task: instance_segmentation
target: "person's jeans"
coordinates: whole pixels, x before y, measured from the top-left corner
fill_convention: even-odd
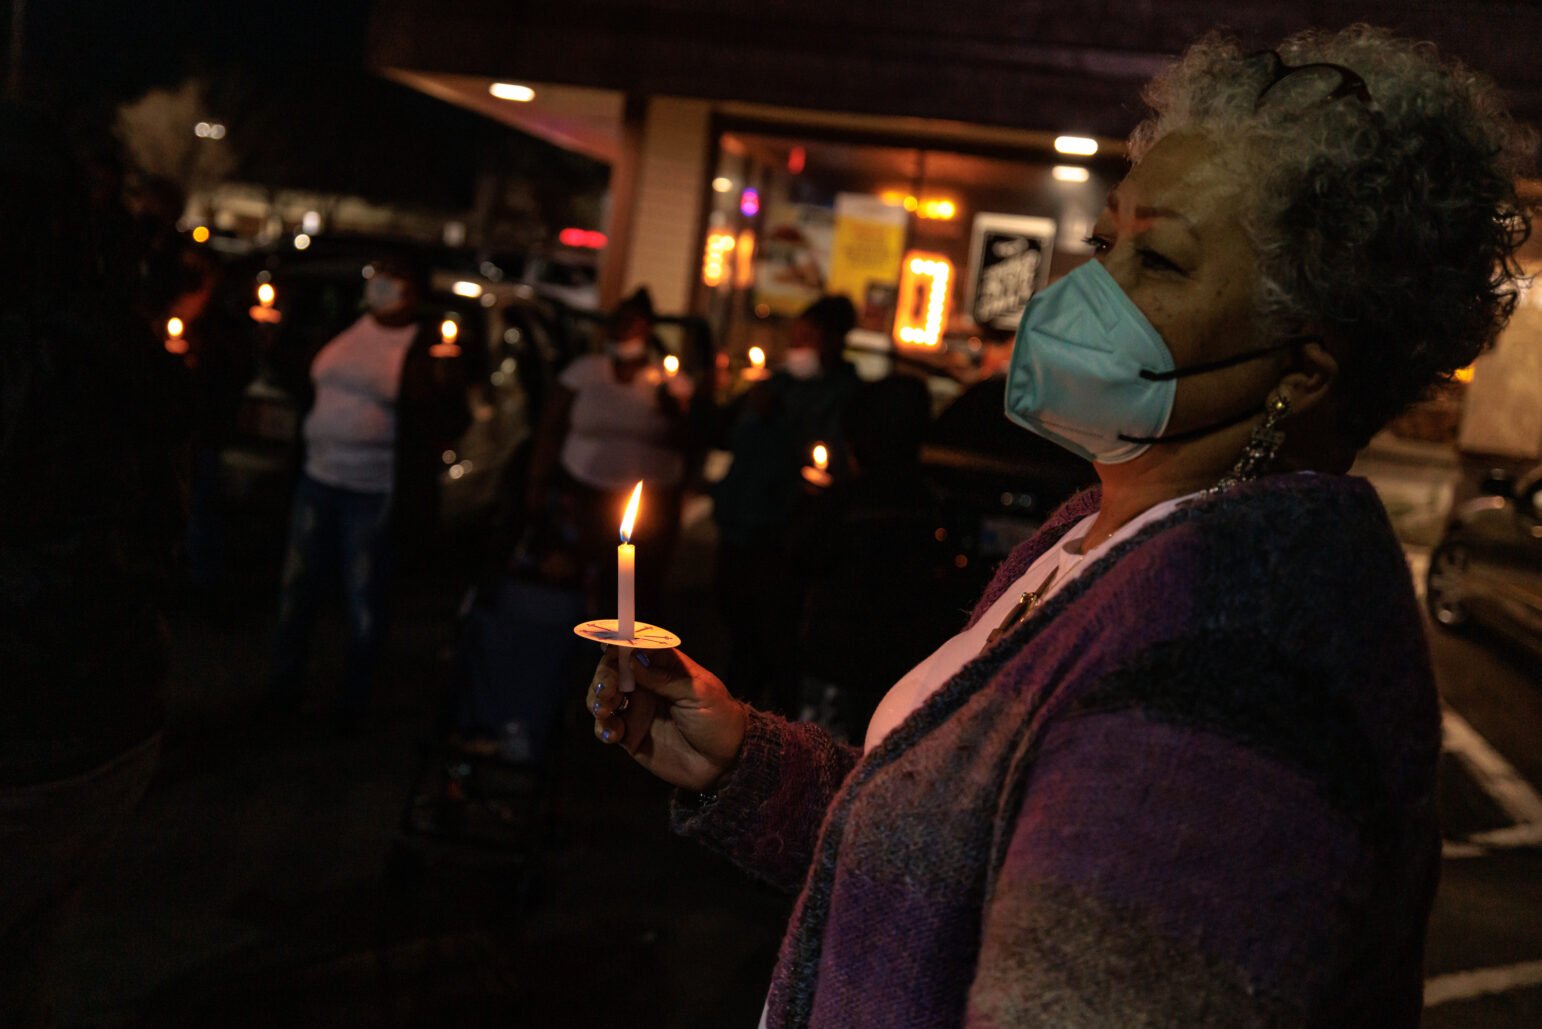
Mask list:
[[[359,715],[367,706],[382,647],[386,601],[392,558],[389,524],[392,495],[385,493],[362,493],[327,485],[302,474],[294,498],[288,547],[283,568],[274,673],[275,691],[281,701],[298,704],[319,598],[341,568],[346,608],[347,642],[342,701],[344,712]]]

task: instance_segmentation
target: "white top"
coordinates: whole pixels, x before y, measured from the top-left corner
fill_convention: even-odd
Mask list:
[[[1000,625],[1025,592],[1042,591],[1040,604],[1058,592],[1108,549],[1202,494],[1203,490],[1160,503],[1125,524],[1106,540],[1083,555],[1080,546],[1098,516],[1090,515],[1077,522],[1056,546],[1046,551],[1001,595],[975,624],[951,638],[903,677],[883,698],[871,719],[865,739],[864,751],[869,751],[986,647],[989,635]],[[1055,578],[1045,589],[1052,572]]]
[[[560,374],[559,383],[574,393],[570,424],[560,457],[564,469],[577,480],[596,489],[611,490],[629,488],[638,480],[664,485],[676,485],[683,479],[684,461],[678,451],[668,445],[670,422],[659,408],[657,388],[664,379],[663,370],[651,364],[639,370],[627,384],[618,380],[610,357],[592,354],[578,357]]]
[[[311,478],[332,486],[364,493],[389,493],[394,489],[396,428],[396,408],[404,358],[419,328],[415,322],[396,327],[384,326],[367,313],[322,348],[312,364],[311,375],[315,388],[315,402],[304,423],[306,445],[306,472]]]

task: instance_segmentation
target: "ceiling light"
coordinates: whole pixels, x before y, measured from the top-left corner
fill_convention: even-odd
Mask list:
[[[535,98],[535,90],[525,85],[505,82],[494,82],[489,87],[489,92],[494,98],[518,102],[529,102]]]
[[[1052,177],[1058,181],[1072,183],[1084,183],[1089,180],[1090,174],[1087,168],[1079,166],[1065,165],[1057,165],[1052,168]]]
[[[1087,137],[1063,135],[1057,137],[1054,142],[1055,149],[1058,153],[1080,156],[1093,156],[1099,151],[1097,140]]]

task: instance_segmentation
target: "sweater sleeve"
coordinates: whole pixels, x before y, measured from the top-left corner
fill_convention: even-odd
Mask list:
[[[754,875],[788,892],[798,889],[805,878],[827,808],[861,755],[859,748],[838,742],[819,726],[801,722],[791,723],[777,716],[751,709],[747,734],[737,765],[716,791],[716,799],[699,806],[682,793],[677,793],[672,806],[672,823],[676,831],[699,840]]]
[[[1375,1006],[1387,1024],[1418,1024],[1418,940],[1370,942],[1365,935],[1374,869],[1365,827],[1350,798],[1323,787],[1323,754],[1304,755],[1242,739],[1220,728],[1132,707],[1073,716],[1047,731],[1032,762],[1019,811],[998,837],[999,864],[984,911],[982,944],[965,1022],[973,1027],[1147,1025],[1253,1025],[1348,1024],[1320,1007],[1333,996],[1332,978],[1358,953],[1388,945],[1412,952],[1406,983],[1393,975]]]

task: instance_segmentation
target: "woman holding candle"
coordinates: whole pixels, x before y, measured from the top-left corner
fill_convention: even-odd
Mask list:
[[[842,295],[813,301],[793,323],[784,366],[749,392],[731,415],[728,446],[734,457],[727,475],[713,490],[713,511],[720,539],[717,561],[717,591],[733,644],[733,663],[729,673],[737,694],[785,715],[795,715],[801,703],[796,662],[786,660],[797,634],[805,583],[788,561],[785,537],[815,445],[824,447],[825,466],[813,479],[832,482],[845,474],[848,458],[842,415],[860,384],[853,365],[843,357],[846,338],[856,323],[855,307]]]
[[[527,489],[527,510],[532,519],[548,519],[554,499],[564,512],[573,511],[586,562],[598,575],[596,598],[610,594],[617,522],[637,480],[645,481],[649,502],[636,528],[638,543],[647,542],[637,581],[644,609],[656,612],[678,525],[687,443],[690,379],[680,370],[672,375],[655,359],[662,348],[653,337],[653,306],[647,290],[641,288],[620,304],[607,323],[605,353],[579,355],[561,372],[537,437]]]
[[[1436,58],[1431,48],[1361,26],[1334,34],[1304,33],[1258,55],[1216,36],[1198,43],[1148,89],[1153,115],[1134,136],[1134,166],[1096,223],[1093,260],[1033,298],[1023,318],[1006,391],[1010,419],[1093,459],[1102,485],[1071,500],[1004,564],[966,629],[902,679],[879,706],[862,748],[840,746],[815,727],[785,723],[734,701],[717,678],[681,654],[634,668],[640,689],[621,711],[614,655],[602,662],[592,694],[597,733],[679,788],[674,821],[769,881],[802,891],[770,990],[766,1025],[1417,1025],[1421,1008],[1421,950],[1440,857],[1433,802],[1440,715],[1406,562],[1373,490],[1344,474],[1356,452],[1390,418],[1487,348],[1515,305],[1515,253],[1525,233],[1513,179],[1531,149],[1489,81]]]

